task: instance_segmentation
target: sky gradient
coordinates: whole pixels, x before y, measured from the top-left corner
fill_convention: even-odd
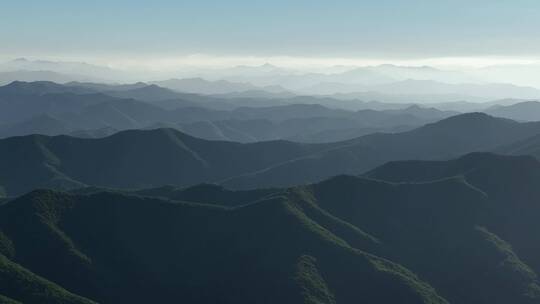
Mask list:
[[[0,16],[0,57],[37,56],[106,57],[118,56],[145,57],[169,57],[202,54],[217,56],[267,56],[399,59],[407,60],[444,57],[471,57],[494,56],[512,58],[540,58],[540,40],[537,33],[540,28],[540,2],[532,0],[503,1],[499,0],[451,1],[422,1],[418,0],[398,1],[302,1],[275,0],[271,1],[203,1],[73,1],[53,0],[49,1],[3,1]]]

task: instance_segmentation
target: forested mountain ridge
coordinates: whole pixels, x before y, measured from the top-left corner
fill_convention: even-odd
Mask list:
[[[223,303],[254,302],[260,303],[291,302],[355,303],[359,300],[381,303],[540,303],[540,289],[537,276],[540,266],[537,247],[525,246],[535,242],[537,236],[524,232],[536,229],[537,221],[520,220],[520,213],[512,213],[504,223],[497,220],[514,205],[526,206],[531,219],[538,216],[540,209],[534,198],[521,197],[517,203],[467,179],[449,177],[431,181],[398,184],[350,176],[339,176],[320,183],[264,192],[228,192],[222,188],[214,188],[216,196],[208,198],[210,185],[184,192],[161,189],[127,193],[93,190],[80,195],[45,190],[35,191],[0,206],[1,252],[9,265],[22,267],[59,285],[73,293],[101,303],[113,303],[121,300],[136,303],[182,299],[188,302],[212,303],[218,300]],[[518,173],[528,167],[522,165],[524,158],[500,156],[498,163],[509,163]],[[18,301],[17,283],[14,288],[0,288],[0,294]],[[472,155],[482,162],[490,162],[491,155]],[[163,197],[174,194],[190,203]],[[503,164],[490,173],[505,173]],[[510,197],[524,188],[510,188]],[[523,187],[530,190],[538,185],[529,183]],[[219,197],[233,199],[221,204]],[[61,303],[53,298],[48,303]],[[31,299],[25,303],[39,303]],[[0,271],[5,280],[6,272]]]

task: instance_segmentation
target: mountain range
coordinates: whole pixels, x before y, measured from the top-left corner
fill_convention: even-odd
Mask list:
[[[540,102],[524,97],[535,94],[535,89],[495,84],[457,82],[467,75],[425,67],[378,66],[353,69],[337,66],[332,74],[294,72],[267,64],[259,67],[241,66],[225,70],[232,79],[189,78],[126,83],[74,78],[63,83],[15,81],[0,87],[0,303],[92,304],[99,303],[284,303],[329,304],[368,303],[443,304],[540,304],[540,225]],[[339,80],[341,86],[380,88],[376,91],[313,96],[291,91],[271,82],[286,79],[299,87],[326,78]],[[31,77],[36,66],[54,70],[60,78],[84,69],[94,76],[111,71],[80,63],[62,63],[21,59],[10,63]],[[373,94],[402,98],[438,96],[430,104],[382,102],[365,98]],[[479,94],[478,99],[452,103],[437,101]],[[511,91],[514,98],[490,99],[481,96],[504,96]]]
[[[0,140],[0,185],[8,196],[18,195],[33,189],[43,187],[59,189],[69,189],[88,185],[119,188],[138,188],[173,184],[179,186],[187,186],[205,182],[220,183],[230,188],[247,189],[266,187],[280,187],[315,182],[338,174],[359,174],[392,160],[421,159],[446,159],[477,151],[490,151],[523,140],[540,133],[540,123],[520,123],[479,113],[457,115],[407,132],[389,134],[379,133],[367,135],[351,140],[322,144],[304,144],[285,141],[273,141],[245,144],[221,141],[209,141],[193,137],[172,129],[138,130],[125,131],[103,138],[93,139],[58,136],[53,137],[36,135],[9,138]]]
[[[329,176],[340,174],[358,174],[393,160],[426,159],[447,159],[467,153],[479,151],[492,151],[538,134],[540,125],[538,122],[520,123],[506,119],[492,117],[482,113],[469,113],[455,116],[405,132],[390,134],[378,133],[366,135],[358,138],[340,143],[334,148],[319,152],[262,170],[229,179],[222,182],[226,186],[233,188],[256,188],[262,186],[277,186],[301,184],[307,181],[315,182]]]
[[[37,190],[0,205],[0,293],[5,303],[116,303],[120,301],[134,303],[182,301],[190,303],[356,303],[360,301],[376,303],[540,303],[538,235],[530,232],[538,229],[540,163],[532,157],[516,157],[477,153],[448,161],[391,163],[367,173],[368,177],[339,176],[317,183],[290,188],[235,192],[208,184],[182,190],[165,187],[136,192],[103,191],[99,189],[79,190],[69,193],[46,190]]]
[[[200,94],[211,95],[215,95],[233,93],[250,92],[257,91],[277,94],[271,96],[279,96],[280,93],[283,97],[295,95],[287,92],[284,88],[278,86],[270,86],[260,87],[247,83],[237,83],[224,80],[209,81],[202,78],[186,78],[184,79],[172,79],[161,81],[153,82],[153,84],[180,92]]]
[[[330,95],[339,94],[343,97],[348,95],[370,101],[411,103],[426,102],[450,102],[465,101],[482,102],[502,98],[536,99],[540,98],[540,91],[534,87],[538,83],[528,76],[513,83],[504,83],[507,78],[496,76],[506,69],[514,73],[521,67],[513,66],[501,66],[488,68],[483,69],[455,71],[436,68],[428,66],[402,66],[387,64],[359,67],[337,67],[324,72],[313,72],[283,68],[268,64],[257,66],[241,66],[219,69],[194,69],[163,74],[150,70],[123,70],[80,62],[59,62],[44,60],[33,60],[20,58],[0,64],[0,84],[5,84],[17,80],[37,81],[42,80],[61,82],[127,82],[140,79],[185,93],[214,94],[262,98],[290,97],[294,95]],[[537,67],[533,67],[531,71],[537,71]]]
[[[328,142],[348,139],[377,131],[395,131],[411,129],[420,125],[453,115],[458,113],[414,106],[402,109],[377,111],[369,110],[350,111],[330,108],[309,102],[319,102],[319,99],[304,97],[289,98],[275,105],[251,107],[241,106],[251,100],[221,98],[176,92],[154,85],[139,83],[128,85],[105,85],[90,83],[71,83],[64,85],[47,82],[14,82],[0,88],[0,118],[4,124],[0,126],[0,137],[40,134],[49,135],[95,133],[94,130],[118,130],[166,127],[178,129],[192,135],[208,139],[213,139],[248,142],[282,139],[290,139],[307,142]]]
[[[520,121],[536,121],[540,120],[540,102],[536,101],[525,101],[509,105],[494,105],[484,110],[484,112],[494,116],[500,117],[507,118]]]

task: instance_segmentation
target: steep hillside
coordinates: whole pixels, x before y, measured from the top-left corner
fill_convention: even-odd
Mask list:
[[[355,303],[362,301],[385,303],[447,303],[433,288],[404,267],[351,246],[332,231],[343,234],[352,241],[365,244],[366,248],[378,246],[370,237],[324,213],[311,211],[307,213],[287,195],[278,195],[238,209],[226,209],[186,203],[174,203],[153,199],[145,199],[109,193],[80,196],[44,191],[31,193],[0,208],[0,226],[12,243],[16,253],[11,259],[50,279],[71,291],[102,303],[130,302],[137,303],[180,301],[190,303]],[[20,221],[25,223],[24,229],[20,229]]]
[[[456,303],[473,304],[540,303],[540,288],[537,276],[540,267],[538,246],[523,246],[537,243],[537,235],[523,232],[537,230],[538,223],[514,212],[506,222],[500,223],[500,216],[516,203],[523,207],[526,202],[495,198],[461,178],[448,178],[432,182],[397,184],[349,176],[339,176],[320,183],[281,190],[234,192],[208,184],[180,191],[168,187],[138,192],[138,195],[92,190],[80,195],[41,190],[33,192],[0,206],[1,253],[6,256],[6,263],[15,263],[71,292],[101,303],[131,302],[137,303],[183,301],[189,303],[359,303]],[[538,218],[540,210],[531,200],[530,218]],[[18,294],[6,292],[0,288],[0,293],[14,300],[22,300]],[[147,195],[169,197],[174,200],[153,199]],[[494,169],[496,173],[505,174],[503,167]],[[221,196],[225,202],[217,203]],[[181,202],[186,200],[204,203]]]
[[[501,212],[512,204],[512,199],[492,208],[492,199],[460,179],[448,179],[422,184],[389,184],[349,177],[340,177],[308,187],[318,206],[375,237],[382,245],[380,254],[411,269],[435,287],[438,293],[452,303],[535,303],[539,301],[540,291],[537,278],[538,258],[534,256],[540,248],[535,247],[521,248],[523,238],[536,243],[536,236],[511,233],[520,227],[520,223],[515,221],[499,225],[494,224],[498,218],[494,210]],[[533,229],[538,225],[531,222],[529,228]],[[538,215],[540,209],[536,207],[533,214]]]
[[[389,163],[365,174],[369,177],[396,182],[419,183],[456,176],[485,194],[490,201],[490,208],[487,208],[483,214],[485,225],[489,229],[506,240],[512,240],[512,247],[527,263],[536,269],[540,269],[540,260],[536,253],[540,248],[540,238],[537,234],[529,232],[536,230],[537,220],[537,215],[540,210],[538,203],[540,199],[540,162],[532,157],[528,156],[505,156],[482,153],[474,153],[454,160],[446,161],[405,161]]]

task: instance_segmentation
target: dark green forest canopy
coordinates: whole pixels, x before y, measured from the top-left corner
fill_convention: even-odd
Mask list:
[[[538,179],[519,187],[509,184],[507,197],[496,189],[497,182],[506,181],[507,168],[514,168],[528,179],[529,158],[477,154],[443,164],[461,163],[460,170],[445,170],[450,174],[431,174],[429,179],[418,183],[394,183],[350,176],[339,176],[317,184],[258,192],[236,192],[209,185],[182,190],[171,187],[134,192],[91,191],[75,194],[45,190],[31,192],[0,207],[1,253],[4,261],[0,279],[14,282],[11,288],[0,287],[0,295],[25,303],[42,303],[38,300],[22,298],[18,290],[25,290],[30,282],[41,282],[57,291],[45,293],[65,299],[49,298],[48,303],[82,303],[88,299],[102,303],[114,303],[127,300],[132,303],[163,302],[180,299],[190,303],[355,303],[362,301],[383,303],[540,303],[540,289],[537,277],[540,265],[537,234],[527,233],[538,228]],[[529,188],[528,197],[520,196],[518,201],[509,201],[508,196]],[[481,184],[482,168],[489,168],[490,179],[490,184]],[[220,203],[207,195],[213,191],[231,201]],[[16,273],[24,273],[25,281],[12,281]],[[478,172],[474,177],[461,172]],[[508,212],[519,205],[519,212]],[[231,203],[241,198],[243,203]],[[494,159],[494,166],[486,166]]]

